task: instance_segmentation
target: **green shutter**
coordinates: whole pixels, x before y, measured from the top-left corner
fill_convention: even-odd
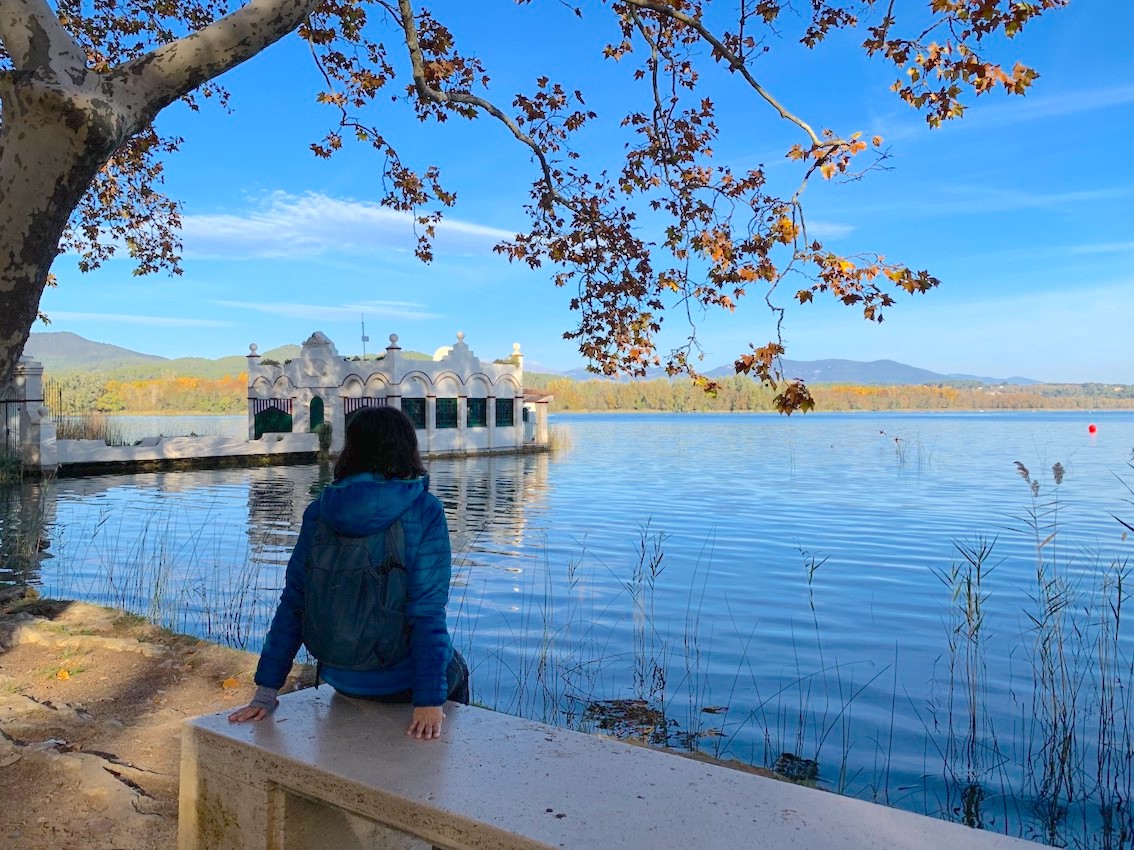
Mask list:
[[[454,398],[436,398],[436,429],[454,429],[458,427],[458,399]]]
[[[467,428],[480,428],[487,427],[487,399],[483,398],[469,398],[467,401]]]
[[[415,429],[422,430],[426,429],[426,399],[422,398],[402,398],[401,403],[402,410],[414,425]]]
[[[514,403],[516,401],[512,398],[498,398],[496,401],[496,427],[509,427],[515,425],[514,410]]]

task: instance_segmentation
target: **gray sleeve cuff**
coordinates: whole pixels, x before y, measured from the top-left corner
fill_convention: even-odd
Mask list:
[[[257,686],[252,699],[249,704],[250,706],[264,709],[268,711],[273,711],[278,704],[277,693],[278,695],[278,689],[261,686]]]

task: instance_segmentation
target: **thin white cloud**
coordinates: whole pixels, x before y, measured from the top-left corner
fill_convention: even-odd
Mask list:
[[[379,253],[412,251],[416,244],[413,218],[410,214],[389,209],[374,203],[335,198],[313,193],[297,196],[275,191],[260,208],[243,213],[193,214],[184,217],[182,233],[185,257],[221,259],[287,258],[333,254],[373,255]],[[515,236],[515,232],[446,217],[437,227],[435,247],[438,253],[488,253],[492,245]]]
[[[1121,253],[1134,252],[1134,241],[1127,241],[1125,242],[1118,242],[1078,245],[1069,247],[1066,252],[1073,254],[1082,255],[1112,253]]]
[[[439,319],[440,315],[424,309],[425,305],[396,301],[370,301],[338,306],[280,302],[249,302],[221,300],[214,302],[221,306],[292,318],[334,321],[345,320],[357,320],[361,314],[367,317],[409,320]]]
[[[993,124],[1004,124],[1064,117],[1134,103],[1134,85],[1122,85],[1103,89],[1095,89],[1031,96],[1023,98],[1009,98],[1010,105],[1003,103],[995,104],[995,109],[979,110],[974,109],[959,123],[963,124],[973,118],[973,123],[985,126]]]
[[[59,311],[49,311],[48,319],[54,320],[84,322],[91,321],[158,326],[183,327],[234,327],[236,323],[223,320],[199,319],[176,317],[102,313]]]
[[[1088,204],[1129,197],[1134,191],[1131,186],[1123,186],[1063,192],[1038,192],[979,185],[952,184],[926,188],[924,193],[932,193],[932,202],[925,201],[920,194],[916,197],[902,196],[890,201],[857,204],[853,211],[860,215],[880,213],[899,213],[918,218],[963,214],[998,212],[1029,209],[1061,210],[1072,213]],[[832,203],[831,210],[838,211]]]
[[[1131,189],[1124,186],[1064,192],[1033,192],[1015,189],[1007,189],[985,186],[973,186],[957,185],[941,189],[943,193],[955,195],[955,199],[945,199],[945,205],[975,205],[977,210],[1007,210],[1029,208],[1070,208],[1076,205],[1130,196]]]
[[[947,121],[937,128],[928,127],[923,115],[910,108],[888,109],[873,116],[866,124],[870,129],[868,134],[880,134],[888,145],[899,142],[904,148],[913,143],[943,143],[944,138],[957,142],[955,134],[978,133],[1028,122],[1064,118],[1078,114],[1124,106],[1134,102],[1134,85],[1124,85],[1106,89],[1071,91],[1055,94],[1030,94],[1024,97],[1006,95],[998,89],[982,97],[969,97],[965,102],[968,108],[961,119]]]
[[[811,238],[824,239],[841,238],[849,235],[855,230],[855,226],[824,220],[809,220],[806,223],[807,236]]]
[[[1056,119],[1089,112],[1124,106],[1134,102],[1134,85],[1123,85],[1104,89],[1062,92],[1055,94],[1030,94],[1024,97],[1004,95],[1002,91],[995,91],[986,96],[970,98],[965,102],[968,108],[961,119],[944,122],[939,128],[930,129],[922,116],[912,110],[892,110],[872,122],[887,142],[906,141],[912,138],[929,140],[936,134],[947,134],[979,131],[1026,122]]]

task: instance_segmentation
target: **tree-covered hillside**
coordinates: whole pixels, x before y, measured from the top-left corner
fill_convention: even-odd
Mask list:
[[[68,358],[62,359],[49,350],[44,362],[49,404],[65,414],[81,414],[97,411],[113,413],[242,413],[246,410],[247,388],[247,357],[241,354],[214,359],[192,357],[172,359],[154,357],[107,345],[126,358],[91,362],[82,359],[89,346],[103,346],[72,334],[66,334],[87,346],[68,344]],[[261,353],[262,361],[285,363],[298,356],[302,349],[297,345],[284,345]],[[405,349],[401,355],[407,359],[433,359],[429,354]]]
[[[812,384],[817,411],[1048,409],[1134,409],[1134,386],[1105,384],[1033,384],[1024,386],[1005,384],[985,385],[969,381],[913,385]],[[708,395],[690,381],[659,379],[632,382],[576,381],[562,376],[524,374],[527,389],[540,389],[554,395],[553,411],[775,411],[774,391],[743,375],[720,379],[716,395]]]

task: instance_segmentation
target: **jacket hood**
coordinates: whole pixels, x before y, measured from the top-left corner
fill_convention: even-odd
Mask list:
[[[375,534],[387,529],[419,498],[428,491],[428,476],[411,479],[394,479],[371,473],[361,473],[328,485],[320,497],[320,516],[337,532],[352,536],[361,536]]]

